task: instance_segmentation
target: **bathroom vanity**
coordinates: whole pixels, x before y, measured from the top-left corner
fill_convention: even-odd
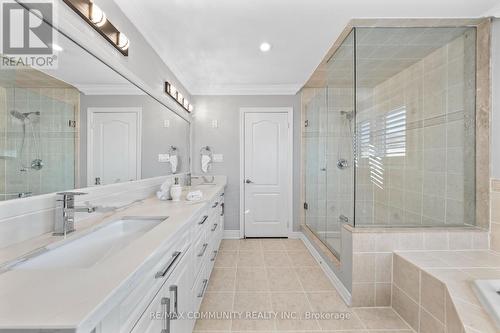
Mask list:
[[[207,288],[224,230],[224,181],[215,184],[192,186],[190,190],[200,190],[204,193],[202,201],[190,202],[183,200],[179,202],[161,201],[154,197],[150,197],[126,209],[108,216],[87,229],[79,231],[46,246],[41,250],[11,263],[0,276],[0,331],[18,329],[36,332],[174,332],[178,333],[191,332],[195,322],[195,317]],[[83,255],[77,251],[89,251],[84,243],[94,244],[92,251],[102,251],[101,244],[107,235],[107,241],[114,243],[103,253]],[[120,244],[117,234],[127,238],[127,244]],[[113,246],[119,246],[119,251],[113,252]]]

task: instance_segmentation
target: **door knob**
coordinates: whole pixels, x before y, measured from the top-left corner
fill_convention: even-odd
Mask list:
[[[248,184],[253,183],[250,179],[246,179],[245,183],[246,182]]]

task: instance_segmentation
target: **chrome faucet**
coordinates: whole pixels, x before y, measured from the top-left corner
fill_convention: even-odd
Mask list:
[[[67,233],[71,233],[75,230],[74,225],[74,212],[83,212],[92,213],[96,211],[96,207],[91,206],[75,207],[74,202],[76,197],[74,196],[88,194],[81,192],[62,192],[56,194],[62,196],[56,202],[55,222],[54,231],[53,235],[62,235],[66,236]]]

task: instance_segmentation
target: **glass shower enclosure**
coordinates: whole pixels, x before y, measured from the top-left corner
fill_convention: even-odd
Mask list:
[[[341,228],[345,224],[355,227],[446,227],[475,225],[475,119],[476,31],[475,27],[427,28],[354,28],[327,62],[326,87],[314,89],[313,97],[306,103],[304,113],[306,120],[304,132],[305,162],[305,224],[338,258],[341,251]]]

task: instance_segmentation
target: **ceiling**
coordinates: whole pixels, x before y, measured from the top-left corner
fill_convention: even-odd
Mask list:
[[[303,0],[211,0],[115,0],[127,17],[131,20],[190,93],[194,95],[285,94],[295,94],[306,82],[344,28],[352,18],[411,17],[420,18],[435,17],[479,17],[489,13],[498,4],[498,0]],[[271,43],[273,48],[267,53],[261,53],[258,46],[264,41]]]

